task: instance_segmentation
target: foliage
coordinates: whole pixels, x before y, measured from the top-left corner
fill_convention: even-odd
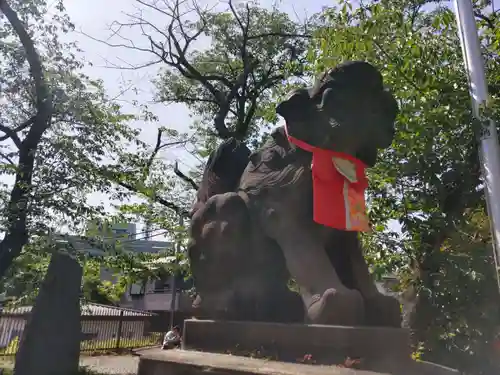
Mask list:
[[[131,349],[142,348],[159,345],[164,337],[159,333],[154,333],[149,336],[138,339],[121,338],[119,344],[117,339],[101,340],[85,340],[81,342],[81,352],[92,352],[96,354],[100,351],[110,351],[124,349]],[[5,348],[0,349],[0,355],[11,356],[15,355],[17,353],[19,346],[19,339],[16,335]]]
[[[34,247],[30,249],[26,248],[20,256],[16,258],[4,277],[0,281],[0,291],[6,297],[8,302],[18,305],[31,305],[34,301],[41,283],[47,270],[50,258],[50,255]]]
[[[111,27],[112,37],[102,42],[112,47],[130,49],[145,55],[145,62],[139,65],[113,66],[131,69],[160,64],[161,68],[155,83],[157,90],[156,100],[165,104],[182,103],[190,109],[193,119],[189,132],[183,133],[164,127],[160,128],[157,145],[153,149],[149,158],[136,158],[137,168],[125,171],[120,162],[110,173],[120,180],[119,184],[129,190],[147,197],[150,201],[159,203],[163,208],[140,205],[124,207],[126,214],[141,215],[149,220],[162,220],[161,226],[172,230],[177,225],[178,219],[164,209],[172,209],[178,214],[186,215],[193,196],[192,187],[196,188],[196,182],[201,176],[201,170],[208,154],[215,149],[220,139],[232,136],[247,140],[254,146],[260,143],[261,138],[277,120],[274,109],[274,98],[286,90],[289,77],[300,78],[303,74],[304,56],[308,39],[305,26],[291,20],[287,14],[275,9],[267,9],[254,2],[243,5],[235,5],[230,1],[227,8],[203,9],[201,3],[174,0],[161,3],[148,1],[137,1],[137,12],[128,15],[129,19],[125,21],[116,20]],[[183,180],[172,179],[171,166],[160,161],[155,156],[166,147],[184,147],[200,164],[186,176],[176,168],[174,173]],[[209,40],[209,48],[197,49],[197,42]],[[140,36],[131,43],[127,42],[129,33]],[[128,155],[129,160],[135,159],[133,155]]]
[[[2,354],[8,355],[12,355],[18,352],[19,344],[20,339],[17,335],[16,338],[15,336],[3,350],[2,348]]]
[[[498,338],[499,303],[498,305],[499,292],[494,263],[489,224],[485,211],[480,210],[468,210],[465,214],[466,222],[447,238],[441,248],[443,262],[440,273],[434,279],[435,286],[433,292],[430,312],[433,316],[432,328],[427,329],[424,337],[433,338],[424,343],[423,351],[435,358],[443,358],[448,365],[462,368],[472,372],[492,373],[499,370],[497,356],[494,350],[494,340]]]
[[[86,301],[115,306],[131,284],[141,284],[147,280],[155,280],[165,274],[170,274],[179,269],[186,270],[187,266],[181,256],[175,263],[172,254],[173,249],[166,249],[157,253],[134,253],[130,247],[134,241],[126,240],[100,240],[90,237],[83,237],[82,245],[102,251],[102,255],[82,256],[81,260],[83,265],[82,298]],[[55,249],[35,241],[28,246],[14,262],[4,278],[0,279],[0,292],[6,296],[8,305],[25,306],[33,304],[39,288],[46,274],[51,252]],[[68,243],[61,245],[65,248],[72,248]],[[163,261],[164,257],[169,257],[170,262]]]
[[[3,15],[0,19],[0,32],[3,41],[0,47],[0,125],[5,135],[0,138],[2,184],[0,188],[1,204],[1,229],[6,234],[0,245],[0,275],[4,275],[6,270],[28,242],[36,238],[64,230],[79,231],[89,218],[104,214],[103,207],[88,204],[88,194],[95,192],[111,193],[113,186],[108,177],[101,175],[97,166],[104,164],[117,157],[136,139],[138,133],[127,124],[132,116],[122,114],[120,106],[106,96],[101,82],[93,80],[81,73],[82,63],[74,54],[76,44],[61,42],[60,35],[71,32],[75,28],[65,14],[62,2],[51,3],[53,12],[48,12],[49,5],[43,0],[33,0],[28,2],[12,1],[8,3],[4,0],[0,3]]]
[[[291,85],[344,60],[365,59],[381,68],[385,81],[401,103],[396,138],[391,148],[382,153],[378,165],[370,171],[370,215],[376,231],[362,238],[375,276],[396,272],[401,280],[401,289],[412,291],[417,306],[410,322],[415,330],[415,346],[421,348],[422,357],[462,368],[477,374],[490,372],[491,343],[498,324],[495,281],[475,137],[482,131],[472,118],[467,83],[453,12],[438,1],[367,0],[356,6],[344,0],[314,17],[315,38],[309,38],[307,25],[300,25],[278,9],[264,9],[256,3],[229,6],[225,10],[202,9],[198,3],[172,2],[138,1],[138,13],[130,14],[131,22],[115,22],[112,28],[115,39],[124,28],[140,29],[144,44],[125,44],[112,38],[105,42],[111,46],[136,50],[154,58],[141,66],[162,65],[155,82],[158,102],[187,104],[194,119],[188,134],[160,126],[156,145],[144,144],[128,124],[134,117],[123,114],[119,105],[106,96],[102,83],[81,74],[82,63],[73,55],[78,46],[60,41],[59,34],[74,30],[61,1],[56,2],[56,13],[48,16],[46,0],[9,1],[25,27],[41,60],[41,69],[33,69],[35,56],[6,17],[0,18],[0,124],[5,136],[0,137],[1,170],[5,183],[0,187],[1,229],[7,233],[0,245],[0,262],[3,268],[14,262],[8,276],[2,282],[1,289],[31,299],[46,268],[48,255],[43,237],[62,228],[81,232],[88,219],[105,216],[104,207],[93,207],[87,203],[88,193],[99,192],[121,199],[137,193],[147,201],[119,205],[118,220],[146,222],[151,233],[166,235],[184,248],[186,240],[185,218],[204,160],[222,139],[234,136],[256,147],[276,120],[273,103]],[[172,262],[150,267],[156,256],[131,256],[124,241],[110,244],[101,238],[93,238],[93,245],[108,250],[106,257],[86,260],[83,293],[91,300],[116,302],[127,284],[188,266],[181,251]],[[488,1],[475,3],[492,96],[486,108],[498,119],[500,87],[498,18]],[[167,147],[185,147],[200,163],[187,177],[176,166],[159,158],[159,153]],[[100,270],[103,265],[121,277],[113,284],[100,281]],[[144,10],[165,16],[164,25],[156,25],[144,18]],[[139,119],[148,122],[159,121],[145,106]],[[210,48],[199,51],[195,42],[208,39]],[[400,223],[402,231],[394,230],[394,220]],[[173,256],[172,248],[159,256]],[[33,132],[39,137],[31,142]]]
[[[141,144],[138,150],[120,153],[115,162],[97,169],[102,176],[106,176],[123,189],[117,197],[123,198],[126,192],[144,197],[146,202],[119,205],[119,217],[125,221],[145,222],[151,236],[164,235],[180,246],[175,262],[164,265],[169,272],[180,267],[183,274],[188,273],[188,263],[184,251],[187,240],[186,223],[178,221],[186,219],[207,155],[217,147],[219,139],[231,136],[246,140],[255,146],[276,121],[273,98],[284,93],[289,76],[302,77],[304,56],[309,35],[305,35],[306,27],[291,20],[288,15],[274,8],[269,10],[261,7],[256,2],[243,6],[230,4],[225,10],[202,9],[199,3],[173,0],[162,4],[152,1],[137,1],[137,12],[129,15],[127,22],[116,21],[111,25],[112,37],[102,42],[112,47],[131,49],[153,59],[139,65],[123,67],[129,69],[161,64],[161,68],[154,83],[157,89],[156,102],[185,104],[192,112],[194,120],[186,134],[165,126],[159,127],[156,145]],[[199,163],[187,176],[179,170],[177,163],[166,162],[159,157],[162,150],[168,148],[185,148]],[[146,121],[160,121],[145,105],[142,118]],[[210,39],[210,47],[202,50],[196,49],[196,42]],[[127,30],[142,37],[135,38],[133,43],[127,43]],[[155,15],[155,23],[145,15]],[[165,24],[159,25],[157,19],[163,20]]]
[[[30,50],[12,22],[4,17],[0,17],[0,33],[3,39],[0,49],[0,125],[6,136],[0,137],[0,150],[2,182],[0,189],[0,229],[7,234],[0,244],[1,274],[0,290],[14,299],[9,302],[26,305],[32,303],[46,271],[50,252],[55,251],[52,240],[58,241],[62,232],[82,233],[89,220],[109,215],[102,206],[94,206],[88,203],[89,194],[98,192],[122,200],[127,197],[126,192],[115,187],[127,179],[114,175],[115,162],[119,161],[120,171],[144,172],[145,164],[149,168],[150,149],[148,145],[138,140],[139,133],[128,124],[137,117],[124,114],[117,102],[106,95],[102,83],[82,74],[83,65],[75,53],[80,52],[75,44],[61,41],[61,35],[71,33],[74,27],[66,15],[62,2],[48,3],[43,0],[33,0],[28,2],[1,2],[3,13],[10,11],[4,4],[10,5],[31,38],[35,51]],[[81,245],[104,249],[109,256],[86,259],[83,253],[81,258],[85,271],[82,289],[84,297],[100,303],[114,303],[122,296],[127,284],[150,277],[156,272],[145,266],[154,256],[130,254],[126,245],[115,243],[110,246],[101,239],[82,238],[76,249],[67,240],[61,245],[70,251],[81,250]],[[108,267],[117,277],[115,283],[99,280],[100,266]],[[42,125],[36,121],[40,116],[40,101],[50,102],[50,115]],[[149,189],[154,189],[163,171],[157,168],[149,177],[153,182]],[[35,75],[31,61],[39,56],[41,77]],[[130,218],[137,212],[124,205],[122,218]],[[28,209],[19,212],[14,209],[21,201]],[[145,109],[140,119],[148,121],[150,114]],[[28,135],[34,132],[39,135],[35,143]],[[31,163],[23,162],[26,154],[33,156]],[[45,88],[45,94],[40,94],[36,89],[42,84]],[[162,219],[155,219],[158,226],[163,225]],[[162,217],[156,211],[149,216]],[[13,226],[19,222],[25,229]],[[21,181],[28,174],[31,179]],[[172,198],[177,194],[172,190]]]
[[[375,229],[374,233],[363,238],[373,270],[378,274],[396,271],[403,282],[402,288],[413,288],[417,304],[412,320],[416,343],[424,342],[424,358],[464,367],[479,374],[484,370],[484,346],[489,343],[487,336],[498,323],[497,319],[484,318],[496,316],[497,304],[487,300],[494,289],[488,235],[472,213],[485,209],[475,137],[479,130],[472,118],[466,77],[453,12],[438,2],[384,0],[363,2],[356,9],[347,0],[315,17],[320,28],[315,47],[311,49],[309,57],[318,71],[344,60],[368,60],[381,69],[386,83],[399,99],[401,112],[398,118],[396,138],[391,148],[383,153],[377,166],[370,171],[370,215]],[[490,82],[496,83],[499,77],[498,60],[490,57],[486,63]],[[482,37],[486,48],[495,56],[497,47],[488,41],[492,34],[484,33]],[[462,238],[471,231],[482,231],[480,239]],[[487,14],[487,5],[477,6],[477,14]],[[498,105],[491,104],[492,116],[498,117]],[[394,230],[393,219],[401,224],[401,234]],[[496,103],[498,92],[492,91],[491,103]],[[476,307],[488,305],[488,311],[480,313]]]
[[[264,132],[277,121],[273,103],[274,95],[286,88],[283,84],[290,76],[303,76],[304,53],[307,39],[303,37],[305,31],[304,27],[291,20],[287,14],[276,9],[264,9],[253,3],[234,5],[229,1],[229,8],[222,11],[196,11],[197,20],[186,24],[181,38],[188,40],[189,36],[194,35],[211,39],[210,48],[200,51],[190,49],[185,53],[191,65],[199,74],[198,78],[192,74],[184,74],[172,52],[170,60],[162,70],[156,82],[158,90],[158,100],[165,102],[184,103],[200,121],[195,127],[206,137],[214,134],[214,129],[219,137],[225,138],[232,136],[241,139],[249,139],[258,143]]]
[[[112,305],[117,303],[126,290],[128,278],[123,275],[117,275],[115,280],[103,280],[101,276],[102,263],[93,259],[90,259],[85,262],[82,290],[83,298],[88,301],[108,305]]]
[[[163,337],[160,333],[158,333],[139,339],[132,339],[124,338],[120,339],[119,347],[117,347],[117,339],[109,340],[92,340],[82,341],[81,346],[82,351],[112,350],[117,349],[130,349],[141,348],[159,345],[162,341]]]

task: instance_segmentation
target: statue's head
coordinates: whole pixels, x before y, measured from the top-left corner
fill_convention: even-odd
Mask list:
[[[322,74],[316,81],[313,87],[294,90],[277,108],[277,113],[285,119],[289,134],[315,147],[346,153],[356,157],[364,162],[369,166],[373,166],[376,162],[377,150],[389,147],[394,137],[394,124],[398,111],[398,105],[393,95],[384,87],[382,76],[376,68],[369,63],[358,61],[344,63]]]

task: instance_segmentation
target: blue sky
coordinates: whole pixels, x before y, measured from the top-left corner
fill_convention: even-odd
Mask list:
[[[144,62],[150,58],[147,54],[126,49],[111,48],[88,37],[89,35],[96,39],[107,40],[111,34],[110,27],[114,20],[127,21],[127,13],[135,13],[137,4],[134,0],[63,0],[70,16],[76,27],[77,33],[70,36],[72,40],[76,40],[83,51],[81,57],[94,65],[85,67],[85,73],[94,78],[102,79],[110,97],[118,96],[124,110],[132,112],[137,111],[131,102],[136,100],[140,103],[146,103],[152,100],[154,89],[150,81],[156,74],[159,66],[138,70],[131,70],[109,69],[110,64],[123,65],[123,62],[134,64]],[[165,106],[160,104],[153,107],[153,111],[157,114],[160,120],[158,124],[139,122],[133,124],[142,130],[142,139],[153,145],[156,139],[157,130],[158,126],[166,126],[185,132],[192,120],[186,108],[182,105],[173,105]],[[289,13],[292,18],[303,19],[310,15],[319,11],[325,6],[332,5],[332,2],[321,0],[294,0],[293,2],[279,3],[280,9]],[[181,169],[187,170],[194,165],[194,159],[184,151],[179,149],[168,149],[160,157],[170,161],[178,161]],[[144,15],[151,23],[160,25],[165,24],[165,19],[153,13]],[[106,206],[110,207],[110,203],[106,196],[97,193],[90,198],[93,203],[103,202]],[[145,41],[144,37],[128,33],[127,37],[138,44]],[[263,0],[260,5],[267,6],[272,6],[274,2],[270,0]],[[200,49],[208,47],[207,42],[200,42],[196,47]]]

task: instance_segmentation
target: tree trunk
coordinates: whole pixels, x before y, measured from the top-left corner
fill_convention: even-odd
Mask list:
[[[79,366],[79,361],[81,333],[80,293],[82,276],[82,268],[77,260],[67,254],[61,253],[53,253],[49,266],[35,302],[31,315],[22,337],[20,348],[16,357],[15,370],[15,375],[63,375],[76,374]]]

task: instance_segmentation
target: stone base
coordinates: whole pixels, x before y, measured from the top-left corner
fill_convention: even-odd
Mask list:
[[[456,371],[430,364],[411,361],[409,331],[405,329],[377,327],[353,327],[253,322],[200,320],[191,319],[185,321],[184,325],[182,349],[224,354],[297,364],[301,362],[319,365],[344,365],[348,359],[359,360],[359,369],[396,374],[410,374],[410,367],[415,370],[418,366],[417,374],[452,374]]]
[[[295,363],[309,354],[316,364],[335,365],[344,363],[346,358],[359,359],[364,363],[362,368],[378,369],[387,368],[382,364],[387,363],[407,361],[411,358],[409,342],[409,331],[403,329],[371,327],[351,327],[316,325],[218,321],[204,320],[186,320],[184,326],[183,349],[257,357]]]
[[[153,349],[142,351],[137,375],[204,375],[208,373],[214,375],[333,375],[458,375],[458,372],[437,366],[423,363],[414,363],[403,368],[398,372],[376,372],[328,366],[285,363],[276,361],[269,361],[244,357],[212,353],[180,350],[170,350]]]

